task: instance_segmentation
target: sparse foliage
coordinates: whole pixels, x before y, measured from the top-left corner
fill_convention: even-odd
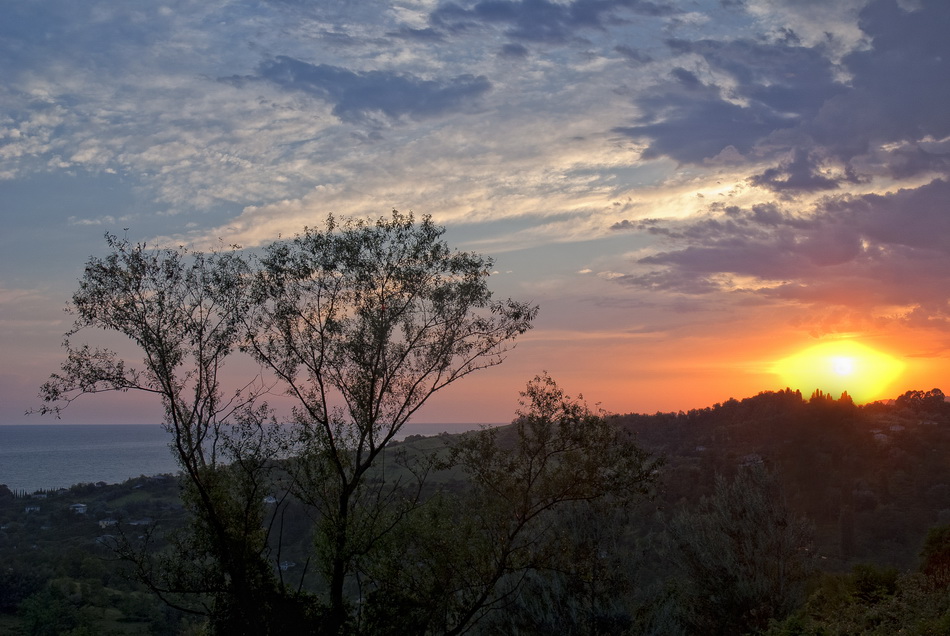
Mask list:
[[[529,329],[538,307],[513,301],[493,302],[487,283],[493,262],[476,254],[452,251],[442,239],[443,228],[396,212],[374,223],[328,221],[324,230],[308,229],[294,239],[270,244],[260,257],[247,257],[236,251],[206,254],[180,249],[153,249],[108,235],[109,256],[90,259],[70,306],[77,320],[66,338],[67,360],[42,388],[43,411],[55,413],[82,394],[134,390],[158,396],[165,409],[164,425],[172,434],[172,449],[184,472],[184,502],[196,516],[188,534],[177,537],[178,557],[158,563],[126,544],[125,552],[155,591],[180,608],[208,614],[216,632],[265,634],[282,628],[272,617],[277,610],[291,622],[313,616],[313,603],[285,588],[268,551],[268,528],[262,500],[272,486],[273,459],[286,456],[287,487],[314,510],[318,523],[316,545],[329,591],[321,625],[328,634],[353,629],[354,595],[346,586],[356,583],[360,563],[415,505],[420,484],[413,495],[401,481],[390,482],[378,463],[386,446],[433,393],[477,370],[499,364],[514,339]],[[112,350],[72,344],[85,328],[128,336],[144,357],[137,367]],[[224,361],[237,352],[249,354],[272,379],[246,378],[230,393],[224,389]],[[277,386],[296,402],[283,436],[261,395]]]
[[[402,483],[388,483],[383,476],[367,479],[385,447],[433,393],[479,369],[499,364],[513,339],[528,330],[538,308],[514,301],[494,302],[487,284],[493,262],[476,254],[452,251],[441,238],[444,231],[426,218],[417,224],[412,217],[394,211],[392,217],[372,223],[352,222],[339,225],[330,217],[324,230],[309,229],[291,241],[275,243],[266,250],[255,273],[246,323],[248,329],[245,348],[278,377],[280,383],[296,401],[295,422],[303,450],[296,495],[320,511],[319,546],[330,591],[326,630],[339,632],[351,615],[345,587],[355,574],[359,561],[398,521],[406,504]]]
[[[259,633],[261,617],[254,607],[274,596],[277,585],[266,557],[266,534],[262,529],[261,488],[264,464],[239,462],[229,433],[250,422],[266,419],[266,405],[254,406],[262,388],[255,377],[231,394],[222,387],[224,364],[241,343],[245,264],[236,254],[196,254],[184,249],[152,249],[107,234],[110,253],[106,258],[90,258],[70,307],[76,322],[66,337],[67,360],[41,389],[45,412],[57,412],[80,395],[108,391],[137,391],[158,397],[164,408],[164,425],[171,434],[171,448],[185,476],[183,498],[195,515],[191,536],[181,540],[189,557],[154,564],[151,556],[127,543],[122,548],[155,592],[179,608],[208,614],[215,626],[237,633]],[[142,356],[141,366],[134,366],[112,350],[72,344],[80,333],[89,329],[120,333],[133,341]],[[267,440],[263,426],[257,426],[259,444]]]
[[[528,578],[554,576],[567,585],[593,573],[575,559],[584,550],[582,533],[572,531],[570,520],[594,502],[607,502],[616,510],[649,494],[660,462],[652,458],[602,412],[590,409],[583,401],[566,395],[548,375],[536,377],[522,394],[522,408],[504,436],[493,428],[467,434],[453,446],[445,465],[462,467],[471,480],[466,491],[437,500],[440,507],[425,509],[419,532],[408,538],[398,551],[407,557],[389,562],[401,575],[384,577],[390,582],[380,590],[389,603],[411,609],[417,620],[414,628],[417,633],[460,634],[496,610],[510,611]],[[590,624],[591,613],[581,623]]]

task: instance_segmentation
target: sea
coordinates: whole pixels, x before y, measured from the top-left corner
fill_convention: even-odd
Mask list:
[[[178,466],[169,449],[170,435],[161,425],[121,425],[36,424],[32,425],[0,425],[0,483],[15,491],[32,492],[65,488],[80,483],[121,483],[131,478],[178,472]],[[400,431],[399,440],[411,434],[436,435],[442,432],[457,433],[479,428],[481,424],[469,423],[435,424],[431,423],[409,423]]]

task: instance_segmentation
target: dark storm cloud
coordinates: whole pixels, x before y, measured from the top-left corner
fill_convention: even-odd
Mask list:
[[[680,39],[668,40],[667,44],[674,54],[694,54],[702,56],[712,68],[727,74],[736,82],[735,97],[753,100],[778,113],[800,117],[814,116],[826,100],[844,90],[834,79],[832,66],[821,51],[801,46],[795,38],[786,36],[781,42],[770,43],[742,40],[723,42],[711,40],[692,42]]]
[[[442,34],[438,31],[432,28],[418,29],[403,27],[397,31],[388,33],[390,36],[405,40],[421,42],[438,42],[444,39]]]
[[[835,189],[840,184],[837,180],[820,174],[820,169],[808,152],[800,148],[796,148],[791,159],[782,163],[777,167],[768,169],[751,179],[752,183],[766,187],[774,191],[815,191]]]
[[[513,43],[508,43],[503,45],[499,54],[503,57],[515,59],[522,58],[526,58],[529,54],[529,50],[521,44]]]
[[[655,93],[638,98],[636,102],[642,113],[639,125],[615,128],[615,132],[649,140],[644,158],[667,156],[684,163],[698,163],[715,156],[730,145],[744,153],[776,131],[794,128],[807,118],[816,116],[825,101],[844,89],[833,81],[831,64],[817,52],[797,45],[761,43],[741,40],[729,42],[670,40],[668,45],[676,54],[700,54],[714,70],[728,74],[736,83],[728,92],[718,86],[704,83],[692,72],[682,68],[672,70],[668,83]]]
[[[355,72],[335,66],[310,64],[287,56],[279,56],[262,64],[259,70],[259,77],[289,90],[305,92],[333,104],[333,114],[345,121],[360,121],[379,113],[393,119],[404,117],[423,119],[469,108],[474,100],[490,90],[491,84],[484,76],[462,75],[446,80],[424,80],[412,75],[381,71]]]
[[[458,31],[476,28],[485,24],[496,24],[506,27],[506,35],[512,39],[531,42],[561,43],[572,39],[578,29],[604,29],[608,26],[625,22],[622,12],[653,16],[671,15],[677,12],[669,4],[640,0],[578,0],[565,4],[543,0],[484,0],[473,3],[445,2],[429,16],[434,25],[452,31]]]
[[[925,144],[908,144],[907,146],[891,150],[886,157],[886,166],[890,175],[898,179],[908,178],[923,173],[933,171],[950,175],[950,148],[931,152],[922,147]]]
[[[884,115],[876,123],[884,128],[891,139],[912,138],[922,132],[940,138],[950,135],[950,81],[950,37],[950,5],[943,0],[928,0],[919,11],[903,11],[893,2],[875,2],[862,13],[861,28],[873,36],[873,46],[870,50],[856,52],[847,58],[846,65],[854,75],[854,86],[858,96],[862,90],[875,99],[875,110]]]
[[[940,140],[950,134],[950,84],[947,80],[950,75],[950,5],[943,0],[922,1],[920,10],[904,11],[894,1],[872,3],[861,15],[860,27],[874,39],[870,50],[854,52],[844,60],[853,77],[850,90],[830,101],[804,130],[818,142],[845,160],[864,152],[873,144],[905,141],[912,144],[927,136]],[[909,176],[921,170],[946,169],[947,153],[908,153],[908,148],[898,148],[888,159],[893,176]]]
[[[825,215],[849,220],[854,226],[855,231],[883,246],[901,246],[917,250],[933,250],[940,254],[944,274],[950,274],[950,198],[950,182],[937,180],[929,184],[915,189],[904,189],[884,195],[873,194],[830,201],[824,204],[823,211]]]
[[[638,260],[638,271],[616,280],[642,288],[688,294],[705,294],[730,290],[736,278],[745,281],[745,294],[853,307],[878,304],[918,304],[917,314],[947,319],[950,296],[946,282],[950,275],[950,215],[946,204],[950,199],[950,182],[939,180],[915,189],[904,189],[883,195],[833,196],[820,203],[813,214],[805,217],[789,213],[773,205],[761,205],[748,209],[733,207],[717,207],[715,216],[697,221],[625,221],[614,225],[614,229],[646,232],[662,238],[667,250]],[[747,284],[750,279],[763,284]]]
[[[901,178],[934,170],[949,173],[950,155],[945,148],[920,148],[920,141],[945,139],[950,133],[950,44],[950,4],[942,0],[922,0],[917,10],[905,10],[894,0],[873,0],[861,14],[860,27],[870,37],[871,47],[848,54],[841,62],[849,81],[837,81],[832,63],[821,46],[808,48],[788,29],[780,39],[769,41],[742,39],[728,41],[675,39],[666,42],[672,54],[701,56],[712,72],[731,80],[720,89],[707,77],[699,91],[698,79],[687,81],[682,71],[673,72],[667,84],[634,99],[641,114],[635,124],[614,130],[647,143],[645,158],[667,156],[684,163],[701,163],[731,144],[742,152],[755,148],[759,153],[794,152],[793,159],[758,176],[756,182],[776,190],[829,190],[839,184],[819,171],[813,160],[819,155],[844,167],[837,172],[850,180],[860,168]]]
[[[760,103],[752,103],[747,106],[739,105],[723,99],[719,87],[705,85],[692,73],[683,69],[675,69],[671,75],[673,81],[663,93],[638,99],[639,106],[647,112],[640,125],[614,128],[614,132],[637,138],[649,138],[650,143],[643,153],[643,158],[650,159],[667,156],[684,163],[699,163],[720,153],[729,145],[743,153],[748,152],[756,142],[787,122],[786,118]]]
[[[651,56],[636,48],[625,45],[618,45],[614,47],[614,51],[618,53],[630,62],[637,64],[645,64],[653,60]]]

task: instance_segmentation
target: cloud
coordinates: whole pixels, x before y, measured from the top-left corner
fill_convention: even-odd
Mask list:
[[[486,76],[462,75],[446,80],[426,80],[409,74],[386,71],[373,71],[355,72],[344,68],[322,64],[313,64],[286,56],[279,56],[260,65],[259,72],[260,77],[287,90],[308,93],[333,104],[333,114],[346,122],[357,122],[369,119],[378,112],[393,120],[401,118],[422,119],[461,110],[471,110],[475,101],[492,88]]]
[[[902,9],[892,2],[872,2],[861,15],[860,25],[872,38],[871,48],[854,52],[843,60],[852,77],[850,90],[830,100],[804,130],[817,141],[845,160],[895,142],[904,142],[918,147],[925,138],[942,139],[950,135],[950,113],[946,107],[950,100],[950,84],[938,79],[950,75],[950,40],[945,36],[950,23],[950,6],[938,0],[922,2],[920,9],[911,11]],[[898,145],[894,149],[894,175],[907,176],[916,172],[907,170],[907,147]],[[928,161],[918,164],[925,169],[933,168],[933,163]],[[947,154],[944,149],[941,159],[945,162]]]
[[[766,169],[762,174],[753,176],[751,182],[777,192],[792,190],[797,191],[814,191],[829,190],[838,188],[839,184],[837,179],[820,174],[820,168],[817,163],[808,152],[800,148],[795,148],[790,159],[781,163],[778,167]]]
[[[635,270],[617,280],[628,285],[657,292],[691,295],[723,294],[734,297],[754,296],[767,301],[792,301],[806,306],[839,307],[873,316],[890,306],[913,306],[915,320],[950,321],[946,281],[950,275],[950,217],[946,213],[946,202],[950,196],[950,183],[939,179],[918,188],[908,188],[885,194],[839,195],[822,199],[809,215],[796,215],[773,204],[749,209],[719,206],[709,218],[683,221],[644,220],[635,225],[638,230],[662,237],[666,245],[656,253],[638,258]],[[634,222],[623,222],[622,229],[632,229]]]
[[[603,30],[610,26],[625,23],[624,12],[655,17],[672,15],[678,12],[671,4],[641,0],[576,0],[566,3],[554,2],[547,0],[482,0],[472,3],[445,2],[432,12],[429,20],[440,28],[454,32],[467,31],[486,25],[498,24],[504,26],[506,37],[519,41],[561,44],[577,37],[576,33],[582,29]]]
[[[32,335],[36,333],[48,334],[51,329],[62,330],[66,322],[59,306],[48,297],[48,289],[26,289],[11,287],[0,281],[0,326],[4,327],[5,333],[3,339],[5,346],[21,348],[25,344],[17,339],[28,333]],[[38,319],[37,315],[42,315],[44,319]],[[17,338],[12,336],[18,330]]]
[[[406,27],[402,27],[398,30],[390,33],[390,36],[412,41],[424,43],[433,42],[440,42],[444,40],[443,34],[432,28],[422,28],[422,29]]]
[[[618,53],[630,62],[637,64],[645,64],[653,60],[653,59],[650,55],[639,49],[626,45],[618,45],[614,47],[614,51]]]
[[[876,194],[828,200],[823,207],[825,215],[847,218],[862,235],[883,246],[901,246],[921,253],[933,251],[941,256],[939,260],[930,260],[929,265],[940,269],[941,273],[950,273],[950,245],[950,217],[947,213],[947,202],[950,198],[950,182],[938,179],[922,187],[902,189],[896,192],[883,195]]]
[[[116,222],[116,218],[110,215],[105,215],[97,218],[81,218],[74,216],[69,216],[67,220],[69,225],[80,226],[113,226]]]
[[[672,68],[667,80],[652,91],[637,95],[634,101],[640,112],[638,125],[615,127],[615,131],[634,138],[647,140],[644,159],[667,156],[681,162],[697,164],[715,157],[729,146],[743,154],[748,153],[778,131],[795,129],[806,118],[816,116],[825,101],[844,89],[834,82],[831,62],[818,51],[787,42],[766,43],[747,40],[724,42],[705,40],[694,42],[681,39],[667,40],[670,50],[685,61],[700,58],[703,64],[692,70],[681,66]]]
[[[730,80],[722,94],[732,100],[755,102],[777,113],[798,117],[813,115],[827,99],[842,92],[843,88],[835,78],[832,64],[820,48],[810,48],[803,45],[792,35],[786,33],[779,39],[769,41],[742,39],[723,41],[707,39],[692,41],[681,39],[668,39],[667,44],[673,54],[679,56],[696,56],[703,60],[711,77],[719,77]]]
[[[529,50],[523,45],[515,43],[507,43],[502,46],[500,53],[502,57],[518,59],[519,58],[526,58],[529,54]]]
[[[646,160],[669,157],[679,162],[698,164],[715,157],[729,146],[743,153],[748,152],[757,142],[783,124],[782,118],[759,105],[744,106],[730,103],[717,95],[706,92],[704,96],[676,96],[670,95],[663,99],[642,99],[640,105],[658,114],[662,111],[664,115],[644,124],[633,126],[617,126],[612,131],[638,140],[647,139],[647,145],[641,157]]]
[[[755,17],[759,28],[764,32],[778,35],[791,34],[805,46],[822,48],[836,62],[844,55],[867,45],[867,35],[858,27],[858,15],[873,0],[838,0],[831,2],[820,0],[740,0],[735,2],[723,2],[724,6],[730,6],[741,9],[747,14]]]
[[[753,177],[753,184],[786,193],[835,189],[842,182],[881,177],[908,179],[927,174],[950,175],[950,154],[945,144],[926,145],[950,137],[950,84],[942,79],[950,76],[950,40],[945,35],[950,23],[950,6],[940,0],[924,0],[915,8],[888,0],[847,2],[847,12],[860,13],[861,39],[849,35],[850,49],[835,56],[828,46],[786,28],[761,38],[717,39],[672,38],[666,43],[679,65],[651,90],[634,93],[633,103],[638,113],[631,125],[616,126],[613,131],[645,143],[643,158],[669,157],[683,164],[703,164],[730,146],[750,161],[772,160],[773,165]],[[804,28],[806,8],[777,0],[760,0],[745,4],[745,9],[762,17],[769,8],[802,18],[795,23]],[[821,13],[820,3],[808,3]]]

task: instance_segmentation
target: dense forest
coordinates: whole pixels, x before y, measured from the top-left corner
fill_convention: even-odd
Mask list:
[[[652,634],[950,634],[950,433],[950,403],[936,390],[908,392],[894,400],[857,406],[846,395],[837,400],[819,393],[806,398],[794,391],[769,392],[689,412],[628,415],[572,421],[572,426],[603,426],[633,433],[639,466],[650,469],[649,486],[628,501],[617,492],[594,498],[564,498],[509,547],[506,575],[488,581],[501,593],[466,626],[467,633]],[[163,603],[143,566],[158,567],[177,552],[189,519],[180,477],[143,477],[116,485],[79,484],[67,490],[25,494],[0,490],[0,632],[14,634],[204,634],[207,619],[190,606]],[[442,633],[441,624],[420,612],[423,602],[451,611],[444,595],[464,595],[464,588],[445,586],[463,575],[481,582],[478,559],[488,562],[504,540],[486,541],[474,516],[488,516],[507,496],[497,474],[486,497],[473,497],[482,476],[445,460],[453,454],[474,453],[490,466],[494,457],[485,448],[514,449],[539,431],[523,420],[487,435],[416,437],[388,444],[385,460],[394,467],[387,480],[413,466],[429,466],[420,516],[402,530],[414,536],[390,537],[361,568],[374,576],[375,616],[362,617],[363,633]],[[265,499],[269,560],[281,583],[303,594],[320,595],[327,580],[308,563],[314,548],[314,516],[305,503],[291,496]],[[518,490],[540,502],[593,468],[568,455],[561,472],[534,473],[546,480],[545,491]],[[514,555],[536,544],[531,567]],[[506,522],[528,510],[503,509]],[[148,549],[157,560],[144,559],[131,548]],[[450,500],[465,502],[465,508],[448,510]],[[387,589],[386,581],[396,582],[407,589]]]

